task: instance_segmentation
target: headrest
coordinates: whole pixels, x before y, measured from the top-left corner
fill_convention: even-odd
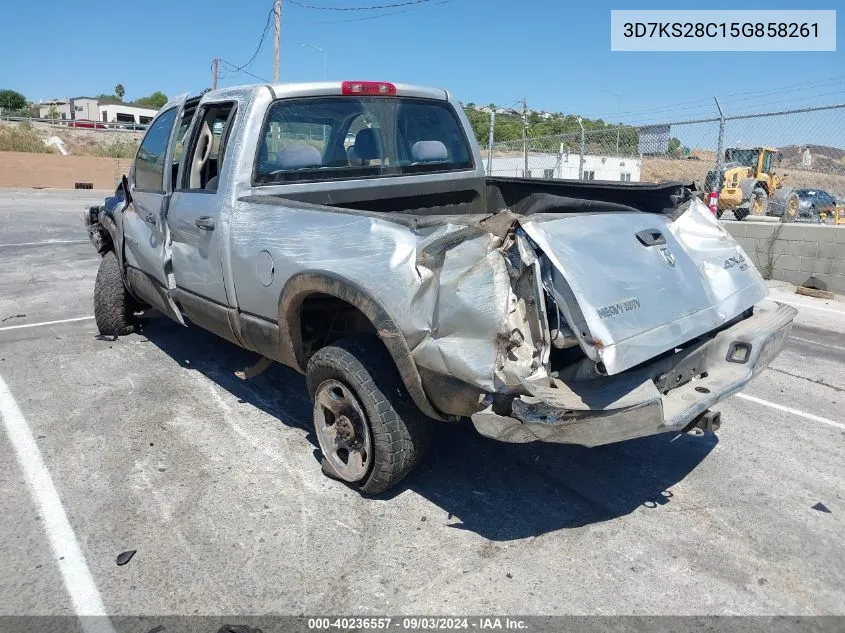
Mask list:
[[[286,146],[277,153],[276,163],[279,169],[286,170],[291,170],[322,165],[322,158],[320,153],[314,146],[303,143],[297,143]]]
[[[355,139],[354,147],[355,155],[359,158],[363,160],[381,159],[381,152],[379,146],[378,138],[375,130],[368,128],[364,128],[357,132]]]
[[[424,140],[415,142],[412,147],[411,153],[413,162],[427,162],[444,161],[448,159],[448,152],[445,144],[440,141],[434,140]]]

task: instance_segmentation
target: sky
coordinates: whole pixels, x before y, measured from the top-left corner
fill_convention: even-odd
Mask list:
[[[623,2],[543,0],[431,0],[401,8],[373,11],[340,11],[308,9],[283,0],[281,47],[281,81],[322,80],[324,55],[302,43],[325,48],[328,80],[373,79],[447,87],[464,103],[510,105],[525,97],[531,108],[619,120],[634,123],[714,115],[713,95],[719,95],[727,113],[789,108],[811,103],[845,102],[845,8],[835,0],[812,2],[812,9],[840,9],[837,28],[838,52],[773,53],[769,52],[610,52],[610,8],[633,8]],[[230,69],[249,60],[257,46],[273,0],[144,0],[94,13],[57,0],[9,3],[0,26],[0,88],[16,89],[31,100],[111,93],[118,82],[125,86],[127,101],[160,90],[169,95],[187,91],[198,92],[211,84],[211,59],[224,58],[221,87],[256,82],[255,77]],[[688,8],[727,9],[800,9],[803,2],[773,0],[736,3],[711,0]],[[272,78],[272,25],[249,72],[263,78]],[[355,7],[392,4],[403,0],[297,0],[301,3],[329,7]],[[677,9],[675,2],[643,1],[641,9]]]

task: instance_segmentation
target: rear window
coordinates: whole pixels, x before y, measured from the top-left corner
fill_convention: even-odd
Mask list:
[[[345,96],[282,100],[271,105],[262,131],[254,173],[254,184],[274,184],[292,182],[351,179],[451,171],[474,168],[470,147],[452,107],[446,102],[422,99],[387,97],[356,97]]]

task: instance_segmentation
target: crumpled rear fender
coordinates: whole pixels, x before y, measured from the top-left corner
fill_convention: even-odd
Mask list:
[[[478,219],[461,218],[462,223],[440,224],[435,231],[418,231],[415,247],[407,252],[397,249],[393,260],[399,268],[413,267],[405,273],[412,283],[400,293],[387,291],[377,283],[357,283],[355,271],[311,270],[296,274],[285,284],[279,303],[279,326],[282,355],[301,371],[307,362],[302,339],[299,307],[308,295],[318,291],[344,300],[366,315],[393,356],[407,390],[420,409],[429,417],[468,416],[482,408],[486,393],[521,393],[524,380],[539,380],[548,375],[549,339],[539,261],[526,235],[518,228],[517,217],[505,213]]]

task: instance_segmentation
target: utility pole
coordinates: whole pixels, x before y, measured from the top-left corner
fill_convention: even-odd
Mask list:
[[[523,97],[522,102],[523,135],[524,172],[523,173],[523,177],[528,177],[529,168],[528,167],[528,155],[527,132],[527,99]]]
[[[618,101],[618,108],[620,119],[619,123],[617,127],[616,150],[616,156],[619,156],[620,140],[620,136],[622,124],[621,119],[622,114],[623,110],[623,103],[621,95],[611,91],[603,89],[600,89],[601,91],[616,97]]]
[[[723,150],[724,133],[725,121],[723,112],[717,97],[713,96],[719,113],[719,130],[716,161],[716,167],[718,182],[720,186],[722,181],[723,158],[722,154]],[[719,186],[719,190],[722,188]]]
[[[495,108],[492,108],[490,114],[490,126],[488,146],[488,156],[487,175],[492,176],[493,147],[495,134]]]
[[[215,57],[212,62],[212,83],[211,88],[213,91],[217,89],[219,69],[219,58]]]
[[[580,142],[579,165],[579,172],[578,179],[583,180],[584,173],[585,151],[585,130],[582,119],[579,115],[577,121],[580,127]]]
[[[274,55],[273,78],[274,83],[279,83],[280,58],[280,33],[281,11],[281,0],[274,0],[273,10],[274,12]]]

